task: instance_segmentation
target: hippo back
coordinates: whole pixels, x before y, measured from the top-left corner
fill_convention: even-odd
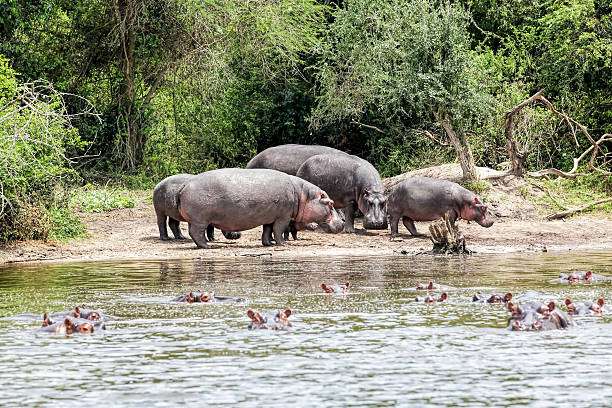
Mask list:
[[[156,211],[163,213],[176,219],[178,215],[178,200],[177,202],[178,195],[183,186],[195,176],[191,174],[178,174],[166,178],[156,185],[153,192],[153,204]]]
[[[250,160],[246,167],[248,169],[255,169],[257,168],[278,170],[291,175],[296,175],[298,170],[303,163],[311,157],[320,154],[335,154],[348,155],[344,152],[327,146],[313,145],[287,144],[268,148],[258,154]]]

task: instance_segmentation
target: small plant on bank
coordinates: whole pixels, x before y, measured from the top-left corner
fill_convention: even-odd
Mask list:
[[[105,187],[101,188],[88,184],[82,189],[76,190],[70,200],[70,206],[76,210],[89,213],[97,213],[110,211],[115,209],[128,208],[133,208],[135,205],[135,200],[127,194],[117,189]]]
[[[81,220],[75,215],[71,209],[67,208],[53,208],[48,211],[50,225],[50,229],[47,237],[52,240],[65,241],[71,239],[83,237],[87,235],[85,227]]]

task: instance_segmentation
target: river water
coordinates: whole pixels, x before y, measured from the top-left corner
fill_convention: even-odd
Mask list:
[[[0,268],[0,406],[77,406],[93,404],[120,406],[234,405],[247,406],[514,406],[599,407],[612,405],[612,316],[579,319],[576,326],[566,330],[526,333],[506,330],[508,314],[502,306],[474,303],[470,299],[476,291],[509,291],[559,303],[568,295],[576,301],[592,300],[601,295],[612,302],[612,283],[568,287],[555,281],[560,272],[585,269],[612,276],[612,252],[589,253],[486,255],[463,257],[419,257],[282,259],[240,258],[224,260],[108,262]],[[82,304],[101,309],[112,317],[105,330],[89,335],[59,336],[36,332],[43,311],[59,311]],[[293,327],[289,332],[248,330],[247,308],[272,311],[291,307]],[[245,302],[233,304],[179,304],[170,302],[175,295],[201,288],[222,295],[243,297]],[[415,285],[430,280],[448,286],[449,301],[429,306],[415,301]],[[352,290],[347,297],[323,294],[319,284],[350,281]]]

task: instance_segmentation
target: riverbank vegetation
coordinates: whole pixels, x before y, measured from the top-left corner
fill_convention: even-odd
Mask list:
[[[315,143],[333,146],[368,159],[387,177],[413,169],[458,160],[467,181],[476,179],[474,166],[486,166],[533,177],[561,209],[612,195],[610,176],[612,155],[612,2],[587,0],[494,2],[489,0],[436,1],[416,0],[288,0],[277,1],[211,0],[137,0],[85,1],[43,0],[38,2],[4,1],[0,5],[0,242],[19,239],[76,236],[83,233],[69,228],[72,209],[129,207],[129,197],[108,189],[82,188],[89,183],[148,188],[167,175],[183,172],[195,173],[219,167],[242,166],[259,150],[282,143]]]

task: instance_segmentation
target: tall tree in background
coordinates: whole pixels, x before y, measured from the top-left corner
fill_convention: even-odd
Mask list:
[[[425,0],[373,0],[348,0],[343,9],[338,9],[329,30],[319,67],[320,90],[317,107],[313,114],[312,123],[316,127],[331,123],[350,122],[377,129],[380,133],[393,129],[427,129],[440,130],[448,138],[458,157],[466,179],[477,179],[474,162],[466,134],[472,124],[489,113],[491,98],[486,89],[483,72],[478,68],[476,54],[470,50],[470,37],[468,33],[469,15],[460,5],[448,3],[437,5]]]

